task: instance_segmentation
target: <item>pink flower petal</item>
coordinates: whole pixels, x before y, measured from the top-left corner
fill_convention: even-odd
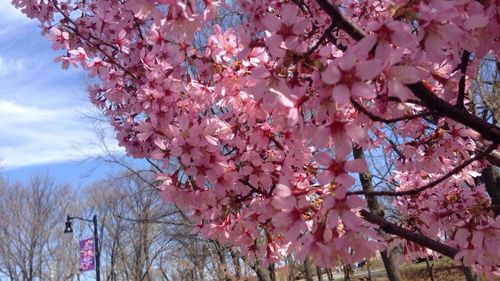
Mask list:
[[[375,98],[376,96],[375,92],[371,86],[363,82],[358,82],[353,84],[351,94],[360,97],[367,98],[372,99],[370,98]]]
[[[350,124],[345,125],[345,129],[346,135],[357,143],[360,144],[367,138],[367,133],[365,128],[363,128],[359,125],[350,123]]]
[[[289,197],[274,197],[272,201],[272,205],[276,208],[283,211],[288,211],[292,210],[295,206],[296,201],[295,197],[291,196],[287,196]]]
[[[470,30],[472,29],[481,28],[485,27],[488,23],[489,21],[489,17],[483,15],[477,14],[470,16],[465,22],[464,26],[465,28]]]
[[[357,72],[357,76],[363,80],[368,80],[372,79],[378,75],[382,72],[383,66],[382,62],[378,59],[372,59],[372,60],[360,62],[356,67]]]
[[[412,92],[405,86],[398,81],[396,80],[389,80],[388,83],[388,90],[389,96],[398,97],[403,101],[405,101],[408,99],[412,98],[413,96]]]
[[[289,186],[281,183],[280,183],[278,184],[277,184],[273,194],[276,196],[280,197],[284,197],[291,196],[292,194],[292,192]]]
[[[322,165],[324,167],[328,167],[331,163],[332,161],[332,157],[326,153],[325,152],[321,152],[317,154],[316,154],[314,158],[318,164]]]
[[[354,185],[355,183],[355,181],[353,177],[345,173],[339,175],[335,177],[336,182],[341,184],[345,187],[350,187]]]
[[[326,185],[332,182],[333,178],[333,174],[329,171],[323,171],[323,172],[319,174],[317,178],[321,185]]]
[[[343,84],[342,84],[334,87],[332,92],[334,100],[340,105],[347,103],[349,100],[351,92],[347,86]]]
[[[337,161],[341,161],[347,159],[348,155],[351,153],[352,149],[352,145],[350,139],[345,135],[341,136],[339,136],[335,138],[334,142],[335,148],[335,158]]]
[[[358,196],[349,196],[346,201],[348,207],[352,209],[360,208],[365,206],[366,202],[365,200]]]
[[[324,82],[325,82],[328,84],[334,84],[338,82],[340,80],[341,76],[340,70],[335,66],[331,65],[330,66],[326,68],[326,70],[321,73],[321,76]]]
[[[393,78],[399,81],[404,84],[409,84],[416,83],[421,80],[426,78],[429,74],[427,72],[421,69],[411,66],[398,65],[396,66],[392,66],[387,73],[389,77]]]
[[[266,15],[262,20],[262,22],[267,29],[271,31],[275,31],[279,30],[281,24],[277,17],[271,14],[266,14]]]

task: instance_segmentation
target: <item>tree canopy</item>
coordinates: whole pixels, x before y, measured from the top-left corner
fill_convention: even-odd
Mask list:
[[[90,101],[101,109],[114,127],[118,141],[132,157],[156,159],[162,162],[158,176],[162,197],[185,210],[201,235],[236,246],[247,258],[271,262],[288,253],[295,253],[300,259],[310,256],[319,267],[333,265],[338,261],[353,263],[373,255],[393,243],[403,243],[405,253],[424,253],[424,247],[442,253],[486,273],[497,272],[500,261],[499,179],[487,180],[485,171],[499,166],[498,148],[500,141],[497,106],[481,97],[498,97],[499,1],[449,1],[435,0],[415,1],[243,0],[239,1],[183,0],[12,0],[13,4],[29,17],[38,19],[43,32],[62,53],[56,60],[65,68],[77,66],[87,70],[94,84],[88,88]],[[371,211],[366,204],[378,199],[395,208],[398,220]],[[375,189],[363,188],[374,180],[367,171],[382,170]],[[383,161],[367,161],[364,152],[383,155]],[[353,177],[357,172],[362,175],[359,181]]]

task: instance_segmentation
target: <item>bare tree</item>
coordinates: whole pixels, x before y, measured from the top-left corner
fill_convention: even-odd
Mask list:
[[[61,220],[68,211],[68,204],[74,200],[70,187],[66,185],[58,185],[48,176],[35,176],[26,184],[16,183],[0,182],[0,272],[12,280],[34,281],[39,280],[72,280],[76,273],[76,253],[71,254],[64,250],[71,242],[62,236]]]
[[[121,174],[114,175],[87,188],[86,192],[88,200],[88,212],[98,214],[101,237],[101,257],[106,265],[103,269],[105,280],[122,280],[145,281],[154,280],[156,265],[161,254],[169,243],[165,238],[165,233],[168,229],[167,225],[158,220],[167,217],[167,206],[161,202],[158,191],[150,186],[150,182],[154,181],[154,174],[144,174],[140,176],[135,173],[127,172]]]

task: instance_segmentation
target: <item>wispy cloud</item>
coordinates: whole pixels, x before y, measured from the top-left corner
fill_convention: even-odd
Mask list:
[[[4,120],[0,125],[2,136],[0,143],[0,162],[2,166],[8,169],[26,166],[82,159],[102,152],[96,143],[97,135],[90,121],[81,116],[82,108],[66,108],[46,109],[23,105],[9,101],[0,100],[0,120]],[[113,151],[118,151],[116,142],[111,136],[108,129],[108,137],[106,141]]]
[[[0,166],[7,169],[12,169],[26,166],[60,162],[71,160],[83,159],[90,155],[102,153],[96,144],[98,140],[91,121],[82,115],[93,110],[90,104],[86,99],[85,88],[86,79],[84,73],[80,70],[63,71],[53,60],[56,55],[50,47],[50,43],[40,35],[39,28],[34,24],[24,24],[30,22],[10,5],[10,1],[0,0],[0,86],[0,162]],[[108,126],[106,142],[110,151],[119,151],[118,147]]]
[[[0,2],[0,21],[3,22],[8,22],[12,23],[23,24],[31,22],[32,21],[25,16],[11,4],[11,0],[3,0],[1,1]]]
[[[0,56],[0,76],[6,75],[10,75],[14,74],[17,75],[21,75],[25,69],[25,64],[23,60],[17,59],[13,59],[5,58],[2,56]]]

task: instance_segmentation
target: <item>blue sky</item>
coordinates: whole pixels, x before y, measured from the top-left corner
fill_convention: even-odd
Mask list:
[[[98,127],[105,132],[105,140],[110,150],[117,152],[121,151],[113,138],[113,131],[88,117],[96,115],[96,111],[87,100],[85,90],[88,81],[84,72],[78,68],[65,71],[54,60],[57,53],[51,49],[51,43],[41,35],[36,22],[27,19],[10,5],[10,1],[0,0],[0,150],[0,175],[13,180],[24,180],[34,173],[48,172],[59,180],[66,181],[77,184],[81,181],[87,182],[91,178],[103,175],[107,167],[100,166],[96,174],[90,173],[96,162],[90,161],[82,164],[81,160],[101,153],[94,127]]]

